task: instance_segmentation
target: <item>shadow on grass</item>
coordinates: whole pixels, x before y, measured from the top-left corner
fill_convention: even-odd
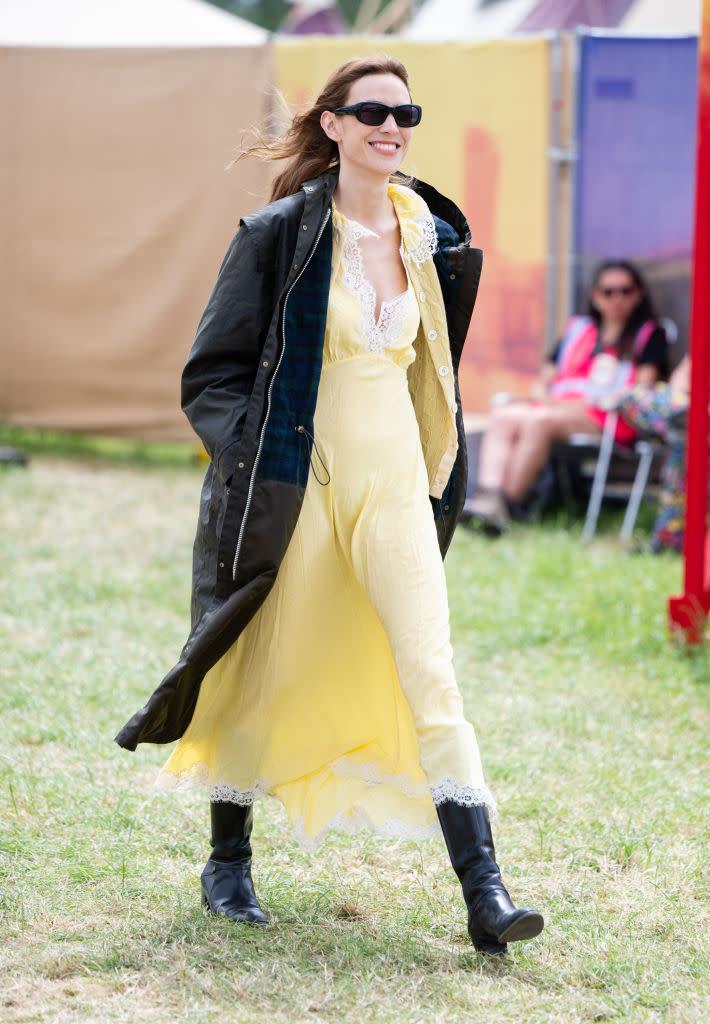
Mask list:
[[[150,963],[151,969],[169,977],[177,969],[197,974],[208,970],[225,971],[232,977],[256,978],[291,972],[303,981],[329,972],[340,978],[367,978],[385,983],[397,978],[437,985],[443,975],[476,973],[496,977],[512,976],[522,984],[555,989],[535,959],[540,956],[541,944],[516,944],[504,958],[480,955],[470,945],[463,922],[456,934],[442,928],[435,938],[431,931],[394,920],[381,921],[371,913],[353,920],[337,899],[298,906],[267,905],[271,924],[261,929],[211,916],[197,906],[176,908],[176,915],[131,921],[129,915],[120,931],[99,956],[88,950],[84,956],[76,949],[74,962],[77,972],[143,971]]]

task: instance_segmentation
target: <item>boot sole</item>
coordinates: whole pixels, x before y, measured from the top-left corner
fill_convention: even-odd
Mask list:
[[[544,927],[544,920],[541,914],[532,911],[517,919],[504,932],[497,936],[498,942],[504,944],[508,942],[525,940],[533,938],[540,934]]]
[[[235,922],[258,928],[266,928],[269,923],[268,917],[265,920],[253,919],[237,914],[229,914],[222,911],[213,909],[207,897],[203,892],[201,902],[202,908],[211,916],[222,917]]]
[[[482,936],[470,937],[476,951],[480,953],[495,956],[502,956],[506,954],[507,950],[507,945],[496,941],[492,935],[490,936]]]

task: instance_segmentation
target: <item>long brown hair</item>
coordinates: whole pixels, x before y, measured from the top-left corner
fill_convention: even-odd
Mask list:
[[[318,97],[309,109],[294,116],[291,125],[283,136],[272,141],[259,137],[257,142],[243,151],[237,159],[252,155],[271,161],[287,159],[288,163],[275,177],[271,191],[271,201],[296,193],[304,182],[330,169],[336,170],[340,164],[337,144],[327,137],[320,124],[321,113],[346,105],[351,84],[367,75],[392,74],[398,77],[409,90],[409,78],[405,67],[399,60],[387,55],[350,59],[331,74]]]

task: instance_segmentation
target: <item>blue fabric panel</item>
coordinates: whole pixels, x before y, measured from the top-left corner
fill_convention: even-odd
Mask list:
[[[585,258],[622,257],[655,260],[689,256],[692,240],[697,92],[697,38],[629,38],[582,35],[578,121],[579,157],[576,220],[576,248]]]

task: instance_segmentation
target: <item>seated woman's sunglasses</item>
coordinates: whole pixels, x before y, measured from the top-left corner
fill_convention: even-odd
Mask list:
[[[369,126],[381,126],[391,113],[396,123],[400,127],[410,128],[420,124],[422,113],[421,106],[414,104],[403,104],[391,107],[376,101],[364,101],[351,105],[334,109],[334,114],[352,114],[362,123]]]

